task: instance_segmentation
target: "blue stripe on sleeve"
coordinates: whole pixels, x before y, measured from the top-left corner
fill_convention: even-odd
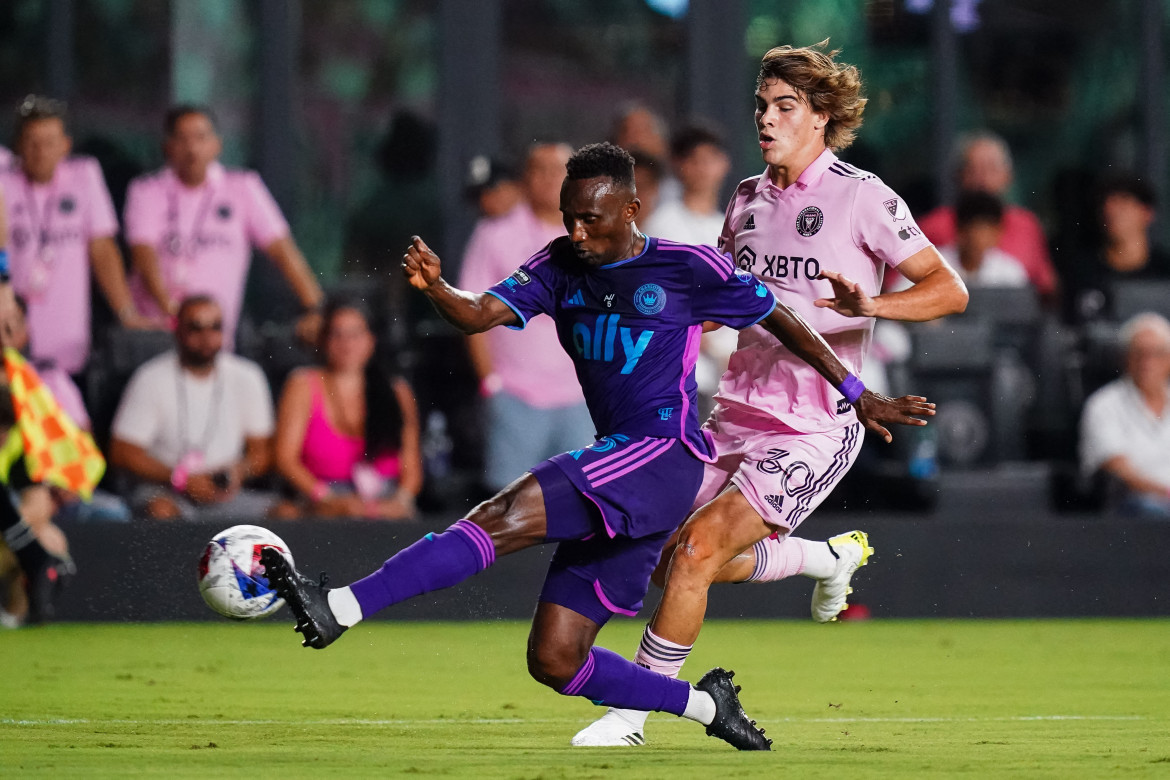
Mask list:
[[[499,294],[489,289],[486,293],[498,299],[510,308],[515,314],[520,321],[520,325],[506,325],[505,327],[515,330],[523,330],[527,324],[527,320],[519,310],[511,302],[504,298]]]

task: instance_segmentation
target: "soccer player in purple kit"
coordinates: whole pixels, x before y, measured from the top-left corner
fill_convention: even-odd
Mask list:
[[[264,550],[261,559],[276,590],[290,603],[305,645],[322,649],[363,618],[412,596],[457,584],[490,565],[499,556],[547,542],[559,542],[539,599],[528,642],[528,666],[533,678],[557,691],[615,706],[669,712],[707,725],[707,732],[741,749],[769,750],[770,742],[741,711],[730,672],[713,668],[695,685],[652,672],[592,643],[613,613],[636,614],[663,546],[688,511],[714,449],[697,422],[694,365],[704,321],[740,328],[760,323],[836,387],[857,382],[821,337],[750,275],[715,250],[646,238],[635,225],[640,205],[633,185],[633,157],[611,144],[593,144],[572,155],[560,196],[568,236],[557,238],[485,294],[454,289],[440,275],[440,260],[417,236],[404,259],[404,273],[446,319],[467,334],[498,326],[521,327],[540,312],[553,316],[561,343],[572,359],[600,437],[591,445],[542,462],[440,534],[430,534],[388,560],[379,570],[345,588],[329,590],[297,573],[277,550]],[[884,435],[882,423],[925,424],[911,415],[932,414],[933,406],[917,396],[892,400],[861,390],[853,400],[863,424]]]
[[[923,321],[962,311],[968,299],[964,284],[917,227],[904,202],[875,176],[839,160],[833,152],[851,144],[866,104],[858,69],[835,60],[825,41],[811,48],[776,47],[764,55],[757,78],[755,119],[766,172],[740,182],[729,205],[719,245],[821,334],[854,374],[861,371],[876,318]],[[791,534],[824,500],[854,462],[862,440],[861,420],[840,395],[810,374],[807,364],[762,328],[744,330],[715,397],[718,405],[704,427],[713,437],[718,459],[708,466],[691,516],[665,550],[657,581],[665,574],[664,595],[635,655],[635,662],[670,676],[677,676],[702,627],[709,586],[714,582],[772,581],[799,574],[816,579],[812,602],[813,619],[827,623],[845,608],[851,575],[872,553],[865,533],[856,530],[819,543]],[[611,709],[571,740],[577,746],[643,745],[646,713]],[[880,295],[884,268],[894,267],[913,284],[906,290]]]

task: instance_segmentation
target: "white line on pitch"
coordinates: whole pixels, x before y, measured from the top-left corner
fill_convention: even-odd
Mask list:
[[[55,718],[29,719],[0,718],[0,726],[111,725],[158,726],[190,725],[197,726],[386,726],[453,725],[575,724],[590,722],[586,719],[466,718],[394,719],[328,719],[306,720],[244,719],[207,719],[195,718],[173,719],[123,719]],[[760,723],[955,723],[981,722],[1080,721],[1146,721],[1144,716],[1072,715],[1032,715],[1026,716],[983,717],[854,717],[760,719]]]

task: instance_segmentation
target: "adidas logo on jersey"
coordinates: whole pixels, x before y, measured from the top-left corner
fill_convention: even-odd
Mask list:
[[[748,218],[741,229],[745,231],[755,229],[754,214],[749,214]]]
[[[582,291],[578,290],[564,302],[566,306],[584,306],[584,301]]]

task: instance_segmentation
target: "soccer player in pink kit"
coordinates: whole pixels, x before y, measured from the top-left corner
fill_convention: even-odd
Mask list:
[[[757,81],[755,118],[766,171],[739,184],[728,208],[720,247],[764,282],[777,298],[809,321],[856,376],[861,371],[876,317],[921,322],[964,310],[968,296],[963,283],[917,227],[904,202],[875,176],[839,160],[833,152],[851,144],[865,105],[858,69],[833,60],[837,52],[824,52],[827,41],[809,48],[775,47],[763,57]],[[712,582],[772,581],[799,574],[815,578],[813,618],[826,623],[844,609],[851,576],[873,551],[860,530],[815,543],[790,535],[827,496],[855,461],[864,433],[849,403],[864,388],[859,380],[835,390],[761,328],[745,329],[715,398],[718,405],[705,426],[716,442],[717,461],[707,466],[693,513],[666,548],[655,579],[666,577],[664,595],[635,655],[636,663],[670,676],[677,676],[701,629]],[[644,745],[645,713],[612,709],[572,739],[575,746]],[[903,291],[879,295],[885,266],[894,267],[914,284]]]

